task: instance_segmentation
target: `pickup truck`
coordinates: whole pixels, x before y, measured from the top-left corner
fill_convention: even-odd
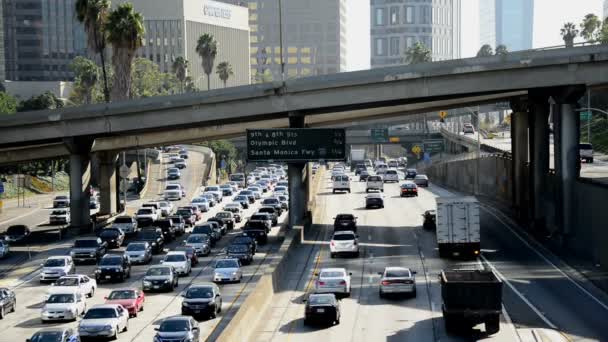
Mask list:
[[[157,210],[151,207],[146,207],[148,208],[141,208],[137,211],[136,215],[136,219],[138,223],[138,225],[142,227],[151,225],[153,222],[158,220],[159,216]]]
[[[74,244],[70,252],[70,256],[71,256],[75,263],[81,261],[90,261],[97,262],[102,256],[106,254],[107,250],[107,244],[99,238],[80,238],[75,240]]]
[[[440,275],[442,302],[442,312],[447,333],[470,331],[473,326],[485,322],[485,331],[488,335],[497,333],[500,328],[500,315],[502,307],[502,283],[492,271],[486,270],[455,270],[451,271],[442,271]]]

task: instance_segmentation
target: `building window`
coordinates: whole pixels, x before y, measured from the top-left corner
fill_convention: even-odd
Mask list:
[[[375,52],[376,56],[385,56],[386,54],[386,38],[378,38],[376,39],[375,40]]]
[[[399,7],[391,7],[390,10],[390,24],[393,25],[397,25],[399,22]]]
[[[431,15],[429,6],[422,6],[421,9],[421,19],[422,24],[430,24]]]
[[[390,55],[395,56],[401,55],[400,54],[399,47],[400,39],[399,37],[391,37],[390,40]]]
[[[406,50],[414,45],[414,37],[410,36],[406,36],[405,39],[405,50]]]
[[[412,6],[405,6],[405,23],[409,24],[413,24],[414,22],[414,7]]]
[[[381,26],[385,25],[386,8],[376,8],[375,15],[375,25],[377,26]]]

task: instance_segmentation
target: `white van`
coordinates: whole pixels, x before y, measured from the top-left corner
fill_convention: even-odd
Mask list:
[[[389,169],[385,171],[384,176],[383,175],[384,182],[399,182],[399,179],[397,170],[391,169]]]
[[[346,191],[349,193],[351,192],[350,187],[350,179],[348,175],[340,174],[342,175],[337,175],[333,177],[333,191],[331,192],[335,193],[339,191]]]

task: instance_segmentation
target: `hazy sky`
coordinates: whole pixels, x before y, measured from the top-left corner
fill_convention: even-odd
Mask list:
[[[563,45],[563,41],[560,35],[560,29],[564,23],[570,21],[578,25],[586,13],[593,13],[601,17],[603,0],[535,0],[534,21],[533,47],[541,47]],[[370,9],[369,0],[347,0],[348,14],[347,30],[348,48],[347,61],[349,70],[355,70],[368,69],[370,62]],[[479,25],[478,8],[479,2],[489,0],[462,0],[462,11],[463,15],[462,22],[462,57],[473,57],[479,49]]]

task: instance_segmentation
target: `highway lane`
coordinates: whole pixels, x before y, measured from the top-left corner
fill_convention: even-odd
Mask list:
[[[212,273],[211,265],[223,247],[227,244],[230,237],[239,233],[237,228],[223,238],[213,250],[211,256],[200,259],[201,263],[193,269],[191,276],[180,278],[180,284],[179,289],[173,292],[147,295],[145,310],[136,318],[130,320],[129,331],[119,336],[120,341],[150,341],[154,334],[153,325],[158,324],[161,318],[180,313],[181,299],[178,295],[190,283],[197,283],[210,281]],[[19,308],[15,314],[10,314],[2,321],[2,325],[11,326],[8,332],[22,340],[28,337],[40,328],[54,326],[58,324],[41,324],[39,318],[42,296],[48,285],[39,285],[36,277],[32,277],[31,281],[27,282],[16,288]],[[280,227],[276,227],[272,230],[268,245],[261,246],[251,265],[244,267],[244,278],[242,283],[222,285],[223,303],[223,311],[228,310],[235,299],[245,295],[247,282],[251,281],[249,289],[258,278],[253,276],[259,270],[259,266],[264,260],[266,254],[279,246],[279,240],[276,236]],[[100,285],[94,297],[87,300],[87,306],[102,303],[104,297],[113,289],[131,286],[136,287],[141,287],[141,280],[147,268],[146,264],[133,266],[131,278],[124,283],[104,283]],[[203,336],[209,333],[219,321],[219,318],[201,323],[201,331]],[[77,272],[92,276],[95,265],[77,265]],[[203,221],[212,216],[228,201],[224,200],[221,205],[217,205],[204,215]],[[175,204],[184,204],[198,191],[198,187],[188,187],[189,197]],[[199,184],[200,180],[191,180],[198,178],[188,176],[188,171],[184,171],[184,180]],[[180,244],[184,236],[166,246],[166,250]],[[243,213],[245,217],[250,216],[258,205],[257,204]],[[162,256],[156,255],[152,264],[158,263]],[[195,170],[193,159],[187,170]],[[64,325],[78,326],[76,322],[59,324]],[[124,247],[118,250],[114,250],[110,253],[119,253]],[[286,214],[280,219],[285,220]],[[242,223],[236,226],[241,228]]]
[[[441,316],[441,301],[438,275],[441,270],[462,267],[478,267],[478,262],[460,262],[438,258],[435,243],[429,244],[432,233],[423,231],[420,227],[422,222],[421,214],[424,210],[434,207],[435,194],[423,188],[418,198],[399,198],[398,184],[387,184],[385,188],[385,209],[364,210],[364,183],[351,182],[352,194],[331,194],[330,182],[326,180],[326,189],[318,195],[318,205],[323,208],[314,228],[320,230],[317,237],[300,248],[307,248],[313,254],[305,268],[305,276],[297,284],[297,290],[283,295],[276,301],[285,303],[284,307],[279,305],[264,315],[270,318],[258,327],[256,341],[300,341],[323,340],[374,341],[380,340],[399,341],[454,341],[462,338],[446,335]],[[313,271],[325,267],[345,267],[352,275],[352,295],[341,300],[342,315],[340,325],[324,328],[303,326],[303,305],[301,299],[312,289]],[[361,258],[329,258],[328,244],[333,225],[333,217],[340,212],[351,212],[358,216],[358,233],[360,237]],[[418,272],[416,298],[393,299],[379,299],[378,292],[379,272],[388,265],[400,265],[410,267]],[[500,332],[484,339],[498,341],[514,341],[516,337],[514,328],[503,318]],[[483,336],[483,326],[477,326],[477,337]]]

